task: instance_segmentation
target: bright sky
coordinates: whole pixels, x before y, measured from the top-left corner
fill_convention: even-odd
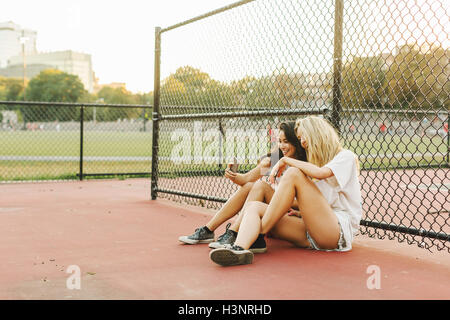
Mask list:
[[[327,72],[332,71],[334,0],[261,0],[162,34],[161,79],[165,78],[181,66],[190,65],[205,71],[215,79],[229,81],[241,78],[246,75],[260,76],[283,70],[290,72]],[[100,83],[125,82],[128,89],[134,92],[153,91],[154,35],[155,26],[167,27],[210,11],[233,3],[237,0],[77,0],[9,0],[0,11],[0,22],[11,21],[38,32],[37,45],[39,51],[73,50],[92,54],[93,68]],[[448,0],[437,0],[430,2],[423,0],[349,0],[344,2],[344,59],[357,55],[372,55],[392,51],[396,46],[408,42],[435,43],[449,49],[449,33],[450,29]]]
[[[166,27],[235,2],[234,0],[144,0],[110,1],[100,0],[16,0],[3,2],[0,12],[0,22],[11,21],[23,27],[37,31],[37,50],[43,51],[72,50],[92,54],[93,69],[99,79],[100,83],[121,82],[126,82],[128,89],[135,92],[139,91],[146,92],[153,90],[154,36],[154,26]]]

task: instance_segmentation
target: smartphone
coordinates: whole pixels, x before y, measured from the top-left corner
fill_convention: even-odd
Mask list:
[[[230,167],[230,170],[235,173],[237,172],[239,164],[238,166],[237,161],[237,159],[235,158],[233,159],[233,163]]]

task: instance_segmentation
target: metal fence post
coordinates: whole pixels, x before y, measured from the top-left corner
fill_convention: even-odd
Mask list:
[[[83,179],[83,151],[84,131],[84,106],[81,106],[80,109],[80,154],[79,173],[79,178],[81,182]]]
[[[343,0],[335,0],[335,13],[334,36],[334,43],[333,66],[333,93],[331,121],[334,126],[340,134],[340,112],[342,111],[341,98],[342,69],[342,54],[343,48],[342,44],[343,40]]]
[[[152,130],[152,160],[151,183],[151,199],[154,200],[157,198],[157,190],[158,168],[158,153],[159,145],[158,147],[159,135],[159,120],[160,112],[159,108],[160,104],[160,68],[161,46],[161,28],[156,26],[155,31],[155,49],[154,72],[154,101],[153,105],[152,122],[153,123]]]
[[[446,131],[447,137],[447,168],[450,168],[450,113],[447,112],[447,133]]]

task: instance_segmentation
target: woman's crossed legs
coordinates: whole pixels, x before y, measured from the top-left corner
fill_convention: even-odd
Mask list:
[[[259,202],[252,202],[247,204],[238,236],[236,240],[235,244],[245,249],[255,240],[259,233],[266,233],[276,226],[290,208],[294,198],[297,198],[299,209],[302,215],[302,219],[284,219],[282,224],[273,230],[275,234],[286,240],[291,239],[290,241],[299,246],[309,246],[309,242],[306,238],[306,230],[322,249],[336,249],[340,235],[340,229],[337,216],[335,215],[330,206],[316,185],[301,170],[294,168],[289,168],[283,176],[280,183],[268,206]]]
[[[317,186],[300,170],[296,168],[289,168],[284,174],[276,191],[272,197],[269,205],[259,202],[251,201],[246,204],[243,210],[243,216],[238,235],[233,248],[243,248],[246,255],[250,254],[246,251],[256,239],[260,233],[266,234],[270,229],[277,238],[287,240],[300,247],[311,247],[306,235],[306,231],[321,249],[337,249],[340,235],[340,229],[338,219]],[[213,250],[210,256],[213,261],[223,265],[252,263],[253,257],[245,257],[238,252],[219,252],[215,254]],[[302,218],[285,216],[292,204],[296,197]],[[236,260],[233,254],[241,255]],[[225,263],[220,263],[222,258]]]

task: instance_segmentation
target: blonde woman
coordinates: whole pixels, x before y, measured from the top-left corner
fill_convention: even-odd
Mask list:
[[[270,231],[277,238],[289,241],[298,247],[329,251],[351,251],[353,238],[358,232],[362,211],[361,188],[358,178],[359,172],[359,164],[356,155],[349,150],[343,149],[337,133],[328,121],[322,118],[314,116],[310,116],[305,118],[297,120],[295,130],[298,138],[306,151],[308,162],[284,157],[274,166],[270,174],[271,181],[284,172],[278,187],[269,204],[255,201],[249,202],[244,210],[244,214],[235,243],[224,248],[216,249],[210,252],[210,259],[220,265],[226,266],[253,263],[253,253],[247,250],[260,233],[265,234]],[[289,209],[295,197],[302,217],[284,215]]]

